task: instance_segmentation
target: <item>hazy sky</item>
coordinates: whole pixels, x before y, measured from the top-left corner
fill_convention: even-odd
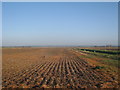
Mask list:
[[[52,3],[54,2],[46,3],[39,2],[35,3],[32,2],[14,3],[5,2],[1,5],[3,5],[2,10],[3,19],[2,23],[3,29],[3,46],[7,46],[26,45],[117,45],[118,41],[118,3],[116,2],[108,2],[104,3],[96,2],[98,3],[92,2],[88,2],[82,3],[84,2],[75,3],[69,2],[65,3]]]

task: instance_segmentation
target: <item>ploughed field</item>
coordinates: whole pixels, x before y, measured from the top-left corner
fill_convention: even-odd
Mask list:
[[[3,48],[3,61],[2,81],[2,87],[5,88],[90,88],[88,87],[97,88],[101,87],[106,88],[106,87],[109,88],[118,87],[117,83],[114,76],[109,75],[109,73],[105,73],[99,70],[93,69],[94,67],[85,60],[80,58],[78,55],[78,53],[74,51],[70,48]]]

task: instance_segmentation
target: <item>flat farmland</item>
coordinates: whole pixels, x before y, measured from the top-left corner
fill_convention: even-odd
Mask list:
[[[87,54],[81,51],[80,52],[75,50],[72,49],[74,48],[29,48],[25,47],[27,48],[3,48],[2,55],[3,62],[2,60],[2,88],[117,88],[119,87],[118,82],[118,76],[117,67],[113,67],[115,68],[115,70],[103,68],[98,68],[97,64],[105,66],[105,63],[103,63],[99,62],[99,60],[93,57],[94,58],[87,58],[86,56]]]

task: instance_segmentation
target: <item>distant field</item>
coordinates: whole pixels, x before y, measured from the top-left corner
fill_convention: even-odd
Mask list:
[[[102,50],[110,50],[115,51],[120,49],[119,47],[107,47],[103,46],[105,47],[78,47],[80,48],[89,49]]]
[[[105,50],[109,50],[115,52],[118,50],[116,47],[107,48],[99,47],[81,47],[61,48],[33,48],[28,47],[24,48],[3,48],[3,59],[2,84],[2,88],[119,88],[118,71],[120,68],[118,64],[120,61],[117,59],[119,58],[117,54],[102,53],[89,51],[90,50],[100,50],[104,51]],[[88,50],[83,50],[85,49],[90,49]]]

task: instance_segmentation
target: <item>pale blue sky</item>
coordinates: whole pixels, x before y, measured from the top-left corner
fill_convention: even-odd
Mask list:
[[[104,3],[96,2],[88,2],[82,3],[84,2],[74,3],[70,2],[58,3],[52,3],[54,2],[46,3],[39,2],[33,3],[34,2],[28,3],[30,2],[24,3],[26,2],[20,3],[11,3],[7,2],[6,4],[5,2],[1,5],[3,5],[2,9],[3,21],[3,46],[7,46],[36,45],[78,45],[117,45],[118,39],[118,3],[116,2],[108,2]]]

